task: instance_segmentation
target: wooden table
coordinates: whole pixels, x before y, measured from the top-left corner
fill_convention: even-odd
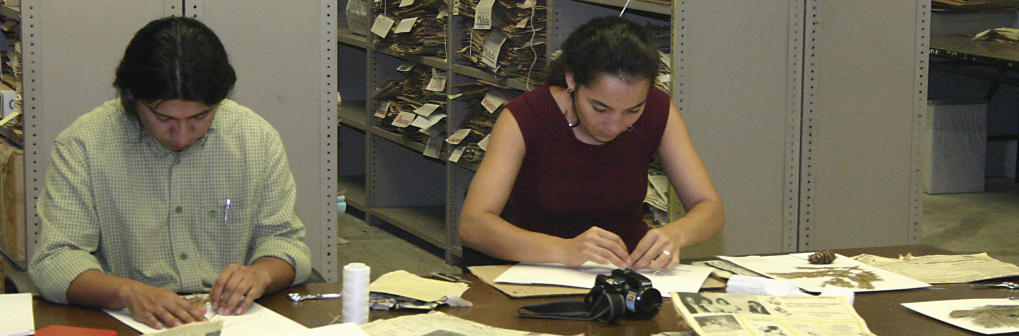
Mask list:
[[[451,315],[497,327],[556,334],[617,335],[648,335],[668,331],[689,331],[678,316],[670,299],[666,299],[660,313],[652,320],[621,320],[613,324],[594,322],[524,319],[517,316],[516,309],[524,305],[561,299],[563,298],[512,299],[470,275],[464,275],[475,284],[464,294],[464,298],[474,303],[472,308],[443,307],[439,310]],[[855,307],[873,332],[879,335],[978,335],[913,312],[899,304],[907,302],[976,298],[995,298],[1019,296],[1019,292],[997,289],[971,289],[969,284],[933,286],[940,289],[924,289],[868,293],[856,295]],[[285,296],[292,291],[304,294],[341,292],[341,283],[317,283],[298,286],[261,299],[259,303],[308,327],[315,327],[328,324],[341,314],[341,300],[318,300],[294,303]],[[120,335],[139,335],[136,331],[100,311],[55,304],[37,300],[33,304],[37,329],[52,324],[59,324],[116,330]],[[851,256],[863,253],[892,257],[907,253],[915,255],[952,254],[948,251],[925,245],[837,250],[841,254]],[[399,311],[371,311],[370,320],[390,318],[415,313]]]

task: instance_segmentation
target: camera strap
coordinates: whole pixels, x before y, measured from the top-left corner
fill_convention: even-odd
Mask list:
[[[601,294],[590,306],[582,300],[563,300],[545,303],[528,305],[522,307],[518,309],[518,313],[521,317],[530,318],[534,318],[589,321],[596,320],[602,322],[609,323],[623,316],[626,310],[624,299],[622,295],[614,294]]]

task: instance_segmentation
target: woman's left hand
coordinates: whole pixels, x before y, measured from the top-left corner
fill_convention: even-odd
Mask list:
[[[678,266],[680,262],[680,249],[678,244],[660,228],[649,230],[649,231],[640,241],[630,255],[630,260],[631,268],[636,269],[667,270],[671,270]]]

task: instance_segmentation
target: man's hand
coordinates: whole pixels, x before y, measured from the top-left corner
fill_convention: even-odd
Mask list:
[[[237,264],[229,264],[215,281],[210,296],[210,301],[214,310],[221,315],[243,314],[254,302],[264,294],[271,281],[271,277],[265,270],[252,266],[244,266]]]
[[[629,257],[625,244],[619,236],[613,233],[598,227],[591,227],[590,229],[571,239],[568,239],[560,256],[563,264],[572,267],[579,267],[589,260],[600,264],[611,264],[621,267],[627,267],[630,265],[625,261]]]
[[[174,292],[167,289],[146,285],[139,282],[134,282],[120,291],[119,298],[135,319],[155,329],[161,329],[165,326],[174,327],[192,322],[205,321],[206,308],[195,307]]]

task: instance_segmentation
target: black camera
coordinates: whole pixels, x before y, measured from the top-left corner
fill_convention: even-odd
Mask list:
[[[651,281],[646,277],[628,268],[620,268],[612,271],[611,275],[597,274],[595,285],[583,301],[590,307],[598,306],[600,301],[607,301],[614,306],[621,304],[626,308],[621,310],[624,316],[640,319],[649,319],[654,317],[660,310],[662,303],[661,293],[653,287]]]

